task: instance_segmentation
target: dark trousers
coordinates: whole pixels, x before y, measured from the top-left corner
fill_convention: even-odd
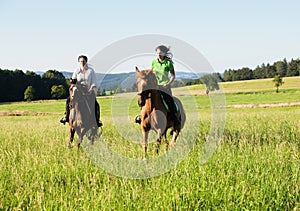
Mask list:
[[[163,97],[164,101],[167,103],[169,110],[169,111],[171,114],[172,115],[176,115],[174,114],[178,111],[176,111],[176,106],[174,100],[172,96],[172,93],[170,87],[166,87],[160,86],[159,87],[160,92]]]

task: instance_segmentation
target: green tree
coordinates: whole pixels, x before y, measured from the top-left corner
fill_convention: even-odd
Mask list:
[[[286,76],[298,76],[299,74],[298,68],[298,64],[300,60],[298,58],[297,60],[291,59],[292,60],[288,63],[287,72]]]
[[[57,85],[55,86],[61,85],[65,88],[65,92],[67,92],[68,88],[68,85],[65,78],[61,72],[54,70],[48,70],[42,75],[42,79],[44,84],[45,90],[44,96],[46,99],[50,99],[52,96],[51,92],[52,86]]]
[[[274,84],[276,88],[276,93],[280,92],[279,91],[279,86],[282,86],[284,82],[283,81],[283,80],[280,75],[276,75],[273,80]]]
[[[33,100],[34,98],[35,91],[33,87],[32,86],[28,86],[25,91],[24,94],[24,99],[28,101],[29,102]]]
[[[285,77],[287,72],[287,62],[285,58],[283,61],[278,61],[274,63],[275,68],[276,70],[276,74],[280,75],[281,77]]]
[[[210,91],[219,90],[219,87],[218,82],[220,82],[220,75],[218,73],[214,73],[212,74],[208,74],[201,77],[200,79],[203,83],[204,84],[206,85],[206,92],[208,93]]]
[[[118,85],[116,86],[115,87],[115,93],[122,93],[122,88]]]
[[[265,78],[271,78],[275,77],[276,73],[276,69],[275,69],[274,65],[270,65],[268,62],[267,64],[264,68],[264,74]]]
[[[63,85],[53,85],[51,88],[51,95],[52,99],[60,99],[65,98],[66,94],[66,91]]]
[[[230,69],[229,70],[225,70],[223,77],[223,79],[225,82],[228,81],[232,81],[233,80],[234,70]]]
[[[259,79],[264,78],[264,76],[263,71],[261,66],[260,68],[259,64],[253,71],[253,78],[255,79]]]
[[[106,96],[106,91],[107,90],[103,89],[101,94],[102,96]]]

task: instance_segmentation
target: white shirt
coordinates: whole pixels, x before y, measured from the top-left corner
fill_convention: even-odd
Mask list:
[[[80,69],[76,69],[73,74],[72,77],[72,79],[77,79],[77,83],[79,83],[88,87],[88,91],[89,90],[92,88],[96,88],[96,75],[94,69],[90,67],[88,67],[88,69],[85,74],[81,72]]]

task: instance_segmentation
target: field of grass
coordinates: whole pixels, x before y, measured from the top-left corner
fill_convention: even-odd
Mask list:
[[[237,93],[262,92],[271,91],[275,92],[276,88],[274,87],[273,78],[269,78],[267,79],[249,80],[239,81],[227,82],[223,82],[219,83],[220,86],[225,93]],[[299,89],[300,80],[300,76],[296,77],[284,77],[283,80],[284,84],[278,89],[285,91],[283,90]],[[188,89],[192,91],[195,90],[195,94],[205,94],[205,86],[201,84],[202,85],[194,85],[189,87]]]
[[[300,107],[227,109],[225,129],[216,151],[205,163],[199,163],[209,133],[212,121],[212,111],[209,96],[191,94],[191,96],[180,96],[190,120],[182,132],[175,149],[182,143],[190,143],[191,138],[194,141],[187,156],[166,173],[153,177],[141,179],[133,179],[116,176],[97,166],[83,150],[67,149],[68,126],[64,126],[59,123],[64,111],[64,101],[25,102],[0,104],[0,112],[11,111],[0,117],[0,210],[90,210],[225,210],[267,210],[300,210]],[[104,125],[100,142],[105,143],[115,151],[127,157],[140,158],[142,151],[141,145],[124,138],[116,126],[123,121],[123,113],[119,112],[121,121],[113,121],[113,117],[118,116],[115,103],[123,105],[129,104],[128,113],[129,119],[125,129],[139,132],[139,127],[132,122],[139,110],[136,104],[136,98],[123,95],[115,102],[116,98],[99,98]],[[297,94],[300,90],[295,86],[277,94],[261,84],[259,89],[252,93],[254,85],[249,83],[243,90],[223,83],[227,105],[295,102],[299,101]],[[153,153],[153,142],[149,148],[150,159],[158,156]],[[25,111],[24,115],[12,116],[15,110]],[[162,149],[159,156],[163,156],[166,152]],[[199,116],[194,115],[195,110],[199,111]],[[196,87],[188,87],[195,91]],[[107,163],[114,163],[108,159]],[[288,86],[288,81],[283,86]],[[193,125],[197,126],[196,131]]]

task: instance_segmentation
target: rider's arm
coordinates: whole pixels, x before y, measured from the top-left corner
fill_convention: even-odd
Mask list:
[[[171,84],[175,79],[175,72],[174,68],[173,63],[172,61],[169,61],[168,65],[169,63],[169,71],[171,75],[171,76],[168,82],[165,86],[170,86]]]
[[[75,85],[77,81],[77,79],[75,79],[71,78],[70,80],[70,84]]]
[[[90,91],[93,90],[96,92],[97,92],[96,88],[97,90],[96,81],[96,75],[94,70],[92,68],[91,75],[91,82]]]
[[[79,72],[77,71],[79,70],[75,70],[72,75],[71,82],[70,80],[71,84],[76,84],[77,80],[78,80],[77,77]]]
[[[170,71],[171,76],[170,79],[166,85],[166,86],[170,86],[171,84],[175,79],[175,71],[174,70],[175,69],[171,70]]]

